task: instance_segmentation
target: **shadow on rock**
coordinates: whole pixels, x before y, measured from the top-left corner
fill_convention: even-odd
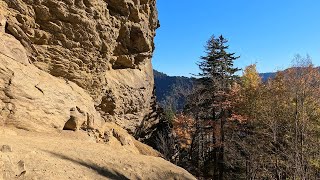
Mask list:
[[[57,153],[45,150],[41,150],[43,151],[51,154],[61,159],[70,161],[74,163],[79,164],[95,171],[102,176],[106,177],[107,178],[119,180],[130,180],[127,177],[115,171],[111,171],[105,168],[104,168],[92,163],[85,162],[81,160],[77,160],[62,154]]]

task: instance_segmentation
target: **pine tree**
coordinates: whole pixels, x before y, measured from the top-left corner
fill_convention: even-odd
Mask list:
[[[229,46],[225,44],[228,42],[222,35],[217,38],[213,36],[207,41],[205,55],[201,57],[201,60],[198,64],[201,72],[198,74],[199,78],[196,83],[197,89],[193,96],[194,96],[192,101],[189,105],[190,108],[197,120],[197,132],[199,132],[198,139],[198,160],[199,158],[198,166],[208,173],[207,176],[213,176],[214,179],[223,179],[224,167],[224,145],[225,141],[224,132],[224,126],[227,120],[231,116],[230,107],[230,102],[228,96],[230,92],[232,84],[239,79],[235,73],[240,70],[234,67],[234,61],[239,58],[233,53],[229,53],[228,50]]]
[[[207,45],[205,46],[206,50],[206,56],[202,56],[200,61],[198,65],[201,71],[198,75],[204,79],[212,82],[216,82],[225,83],[219,88],[225,88],[221,90],[226,89],[228,85],[230,86],[234,80],[235,80],[239,77],[235,73],[241,69],[234,68],[234,61],[240,57],[236,56],[235,57],[235,53],[227,53],[229,46],[225,44],[229,41],[221,35],[216,39],[214,35],[207,41]],[[211,84],[211,87],[217,87],[218,84]]]

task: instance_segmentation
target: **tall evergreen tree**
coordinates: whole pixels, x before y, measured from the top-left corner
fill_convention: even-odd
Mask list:
[[[197,150],[198,168],[208,172],[207,176],[211,176],[215,179],[223,179],[224,165],[224,145],[225,141],[224,132],[224,126],[227,120],[231,115],[230,108],[230,104],[228,96],[230,92],[232,84],[239,78],[235,73],[240,70],[234,67],[234,61],[239,58],[233,53],[229,53],[228,50],[227,40],[222,35],[217,38],[213,36],[207,41],[205,55],[201,57],[201,60],[198,65],[201,71],[198,75],[199,77],[196,84],[197,88],[187,108],[192,112],[197,120],[197,129],[198,134],[196,139],[198,144]]]
[[[234,74],[241,69],[234,68],[234,61],[240,57],[236,56],[235,57],[235,53],[227,53],[229,46],[225,44],[229,41],[221,35],[216,39],[214,35],[208,40],[206,46],[205,45],[206,51],[205,50],[206,56],[202,56],[200,61],[198,65],[201,71],[198,75],[204,79],[201,80],[208,80],[212,82],[210,83],[216,82],[225,83],[219,88],[227,88],[226,86],[230,85],[234,80],[238,78],[238,76]],[[212,87],[216,87],[220,84],[211,84]]]

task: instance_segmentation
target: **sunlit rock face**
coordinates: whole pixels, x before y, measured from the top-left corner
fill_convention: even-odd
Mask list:
[[[151,60],[154,46],[155,29],[159,26],[155,4],[155,0],[0,0],[0,42],[4,44],[10,40],[18,48],[0,46],[0,52],[4,52],[1,57],[0,78],[1,118],[7,119],[6,124],[17,120],[27,122],[31,119],[37,119],[46,126],[34,129],[46,129],[51,126],[57,128],[63,128],[63,123],[69,120],[70,115],[76,110],[85,117],[83,121],[94,120],[93,115],[99,121],[113,121],[133,133],[141,132],[157,123],[157,118],[152,118],[155,110],[153,91],[154,84]],[[26,106],[17,106],[32,94],[30,105],[35,98],[38,104],[34,108],[41,108],[38,113],[28,113],[35,110]],[[11,98],[4,90],[9,88],[12,93],[24,91],[19,98]],[[50,113],[54,115],[61,109],[64,109],[61,118],[50,118]],[[30,75],[26,81],[17,77]],[[25,88],[23,87],[28,81],[32,84]],[[23,112],[30,115],[27,119],[23,116]],[[5,66],[5,62],[11,65],[9,69]],[[51,112],[50,108],[54,108],[57,112]],[[13,84],[7,79],[14,79]],[[17,86],[10,88],[15,82]],[[44,110],[41,106],[45,107],[50,110]],[[46,117],[45,121],[42,117]]]

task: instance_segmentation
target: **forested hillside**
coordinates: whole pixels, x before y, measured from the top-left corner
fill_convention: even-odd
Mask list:
[[[166,108],[170,108],[175,111],[181,111],[183,108],[185,104],[186,97],[190,92],[192,89],[194,81],[194,78],[190,78],[181,76],[169,76],[163,73],[156,70],[154,70],[154,76],[156,91],[157,100],[158,102],[161,106]]]
[[[271,72],[267,73],[259,73],[259,75],[261,78],[263,82],[265,82],[270,78],[274,78],[276,74],[277,73]]]

